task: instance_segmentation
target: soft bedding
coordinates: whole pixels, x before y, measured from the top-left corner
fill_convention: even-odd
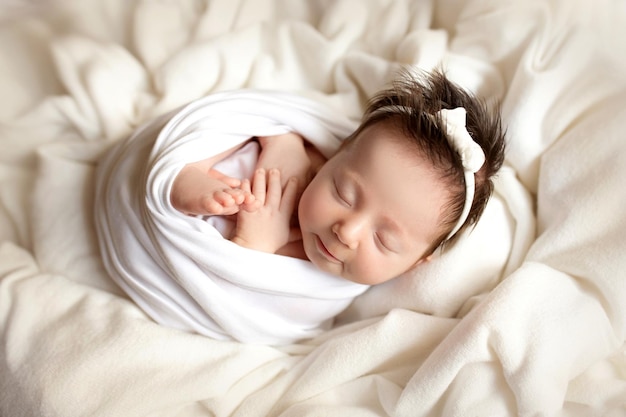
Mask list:
[[[626,9],[621,0],[449,1],[321,0],[203,1],[53,0],[3,3],[0,16],[0,242],[0,416],[470,416],[626,416],[626,215],[624,120],[626,116]],[[367,98],[385,85],[401,65],[429,70],[442,65],[453,80],[490,100],[500,100],[508,133],[508,156],[485,214],[473,232],[425,267],[362,293],[335,321],[333,327],[312,338],[277,347],[220,340],[156,324],[106,274],[94,231],[95,171],[105,153],[143,123],[203,96],[243,88],[278,90],[308,98],[356,123]]]

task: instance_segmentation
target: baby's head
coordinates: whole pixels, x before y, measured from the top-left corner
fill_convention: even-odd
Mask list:
[[[462,231],[477,223],[493,191],[492,177],[502,165],[504,157],[504,135],[498,111],[490,110],[483,102],[451,82],[439,71],[417,78],[405,74],[371,100],[358,129],[346,139],[338,152],[322,168],[305,190],[300,200],[299,218],[306,255],[320,269],[356,282],[373,285],[387,281],[428,260],[437,248],[454,242]]]

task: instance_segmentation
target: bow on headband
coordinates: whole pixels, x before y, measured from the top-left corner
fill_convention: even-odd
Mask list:
[[[442,109],[437,113],[444,123],[446,130],[446,136],[451,146],[460,156],[464,170],[464,174],[466,189],[466,197],[462,213],[456,224],[448,235],[446,239],[447,240],[454,236],[466,221],[473,203],[475,191],[475,178],[474,174],[481,168],[485,161],[485,156],[481,147],[472,138],[466,128],[466,110],[462,106],[454,109]]]
[[[438,113],[446,127],[446,135],[451,146],[460,156],[464,169],[476,173],[482,166],[485,160],[485,156],[482,149],[471,137],[466,128],[466,111],[462,106],[451,110],[441,109]]]

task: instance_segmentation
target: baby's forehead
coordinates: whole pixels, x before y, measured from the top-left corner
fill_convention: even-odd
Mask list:
[[[446,208],[452,196],[450,187],[433,162],[416,143],[416,139],[409,136],[398,127],[388,123],[376,123],[362,130],[351,139],[341,151],[346,153],[340,158],[340,170],[353,171],[359,174],[363,181],[363,187],[372,190],[382,190],[379,197],[386,198],[391,202],[394,195],[402,196],[390,209],[390,211],[405,208],[402,212],[406,221],[410,223],[424,219],[439,226],[446,215]],[[390,196],[383,193],[395,190]],[[424,210],[428,211],[430,215],[424,216]],[[437,226],[437,235],[441,232]]]
[[[361,128],[343,144],[338,151],[344,151],[353,152],[357,149],[362,152],[367,153],[366,151],[371,148],[375,148],[379,153],[381,150],[381,143],[388,143],[393,146],[384,148],[384,152],[390,153],[390,156],[414,159],[420,162],[427,159],[419,140],[415,138],[404,130],[390,119],[385,119]]]

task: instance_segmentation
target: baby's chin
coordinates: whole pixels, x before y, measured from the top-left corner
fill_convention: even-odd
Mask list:
[[[322,258],[315,245],[315,240],[313,236],[309,235],[303,235],[303,247],[304,253],[306,257],[315,267],[323,272],[341,278],[348,279],[341,275],[341,270],[337,266],[326,261]]]
[[[308,259],[313,263],[315,267],[324,272],[330,275],[349,281],[353,282],[357,284],[364,284],[357,280],[353,279],[353,277],[346,275],[342,268],[336,265],[325,262],[317,262],[307,255]]]

